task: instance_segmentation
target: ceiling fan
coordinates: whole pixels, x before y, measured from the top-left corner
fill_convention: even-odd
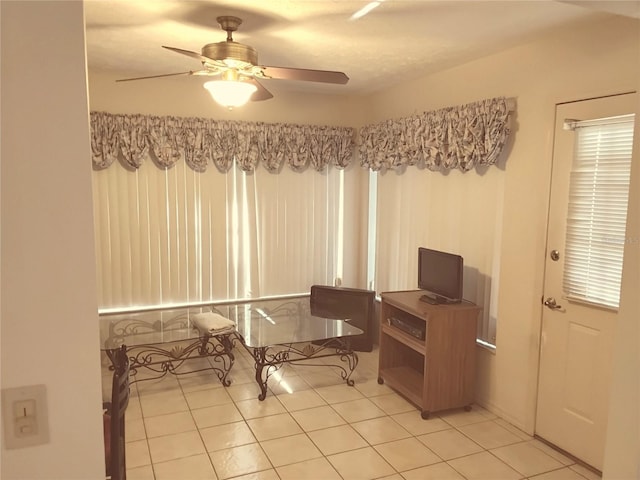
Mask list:
[[[182,75],[194,75],[220,77],[204,84],[216,101],[229,108],[242,105],[249,100],[256,101],[268,100],[273,96],[257,79],[277,79],[307,81],[337,84],[346,84],[350,78],[343,72],[267,66],[259,66],[257,51],[253,47],[236,42],[232,39],[232,34],[242,22],[240,18],[233,16],[218,16],[217,20],[223,30],[227,32],[226,41],[211,43],[203,46],[200,53],[164,45],[163,48],[197,59],[202,63],[203,68],[199,70],[116,80],[119,82]]]

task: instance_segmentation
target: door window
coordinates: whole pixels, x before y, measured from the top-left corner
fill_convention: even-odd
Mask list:
[[[563,280],[563,290],[567,298],[616,309],[619,305],[620,288],[621,280],[633,138],[634,114],[579,122],[565,121],[565,127],[575,130],[575,153],[571,171],[566,233],[566,250]]]

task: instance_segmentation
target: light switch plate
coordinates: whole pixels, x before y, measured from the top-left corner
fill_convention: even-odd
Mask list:
[[[48,411],[45,385],[33,385],[14,388],[2,389],[2,409],[4,429],[4,444],[7,449],[15,449],[49,443]]]

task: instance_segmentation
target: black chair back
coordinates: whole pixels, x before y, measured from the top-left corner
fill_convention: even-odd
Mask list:
[[[350,323],[363,330],[363,334],[351,337],[351,345],[353,350],[370,352],[373,348],[373,328],[375,292],[370,290],[320,285],[312,285],[310,292],[310,303],[312,314],[328,318],[348,318]]]

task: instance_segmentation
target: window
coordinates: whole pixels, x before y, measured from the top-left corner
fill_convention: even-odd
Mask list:
[[[311,169],[297,173],[285,167],[279,174],[273,174],[258,168],[251,174],[235,169],[229,172],[228,201],[231,210],[226,227],[229,237],[227,260],[229,265],[228,294],[229,298],[251,298],[308,292],[313,283],[332,285],[342,275],[343,237],[343,171],[331,167],[328,172],[319,173]]]
[[[563,280],[563,289],[568,298],[616,309],[619,303],[625,236],[629,185],[633,140],[634,114],[581,122],[569,122],[566,127],[575,129],[575,152],[571,173],[566,238],[566,253]]]
[[[369,214],[369,231],[376,239],[369,239],[368,280],[372,279],[377,292],[417,289],[418,247],[422,246],[462,255],[464,260],[463,298],[483,307],[478,322],[477,340],[491,348],[496,344],[500,259],[505,174],[501,169],[488,169],[483,175],[453,171],[443,174],[418,170],[403,174],[392,171],[381,173],[371,172],[369,194],[374,211]]]
[[[134,172],[117,165],[93,173],[94,201],[99,303],[101,310],[192,303],[241,298],[253,298],[307,292],[313,283],[332,284],[342,273],[342,262],[357,250],[352,241],[344,238],[343,223],[354,217],[357,193],[346,195],[345,182],[348,172],[331,167],[321,174],[310,168],[303,172],[295,172],[286,167],[276,175],[259,168],[249,174],[234,166],[227,174],[210,167],[204,172],[194,172],[182,160],[170,169],[159,168],[147,160]]]

